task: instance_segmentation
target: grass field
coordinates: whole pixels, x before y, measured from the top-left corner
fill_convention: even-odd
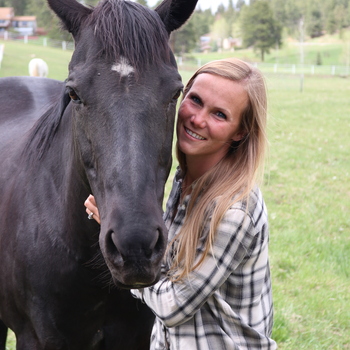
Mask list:
[[[304,92],[283,88],[283,81],[289,78],[278,81],[268,76],[270,108],[270,156],[266,173],[266,182],[263,190],[269,211],[271,231],[271,242],[270,246],[276,315],[274,334],[282,349],[350,349],[350,152],[350,80],[338,78],[306,78]]]
[[[68,64],[71,58],[72,51],[64,51],[59,49],[29,44],[24,44],[23,42],[7,41],[0,40],[0,45],[5,44],[4,55],[0,70],[0,77],[11,76],[28,76],[28,65],[30,60],[34,57],[42,58],[46,61],[49,67],[49,73],[48,77],[54,79],[63,80],[67,78],[68,74]]]
[[[299,90],[300,83],[297,76],[266,75],[269,92],[269,128],[270,150],[266,169],[265,182],[262,188],[269,212],[270,224],[270,251],[275,307],[275,317],[274,336],[282,350],[350,350],[350,344],[350,136],[350,79],[305,76],[303,93]],[[69,52],[65,52],[61,58],[62,50],[48,49],[48,55],[44,59],[51,62],[50,78],[65,79]],[[12,64],[19,61],[10,50],[10,43],[6,43],[5,55],[0,74],[7,75]],[[27,46],[26,50],[17,49],[21,56],[28,58],[34,49]],[[7,346],[9,350],[15,350],[14,338],[11,333]],[[189,77],[191,72],[183,70],[182,75],[185,82]],[[54,61],[60,66],[56,71]],[[21,72],[17,66],[14,72]],[[14,75],[27,74],[24,68],[23,73]]]

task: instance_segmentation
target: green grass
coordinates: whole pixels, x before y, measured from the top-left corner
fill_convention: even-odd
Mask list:
[[[262,188],[269,212],[270,226],[270,252],[275,308],[275,323],[273,335],[282,350],[350,350],[350,139],[349,135],[350,125],[350,79],[315,77],[305,76],[303,93],[299,90],[300,82],[298,76],[286,75],[266,75],[269,91],[269,130],[270,150],[266,169],[265,182]],[[69,59],[68,55],[60,50],[49,49],[47,59],[56,58],[59,66],[64,70]],[[10,66],[17,61],[18,67],[14,70],[20,71],[18,60],[15,60],[9,46],[5,42],[7,53],[13,58],[5,64],[5,58],[0,73],[9,72]],[[28,62],[29,56],[34,49],[28,45],[21,54]],[[15,350],[13,333],[7,345],[9,350]],[[192,73],[186,70],[181,72],[185,83]],[[64,79],[66,75],[56,76],[50,74],[51,78]],[[48,66],[55,67],[57,63],[52,59]],[[167,184],[166,196],[169,192],[170,184]],[[51,73],[56,74],[54,67]]]
[[[28,76],[28,65],[30,60],[34,57],[42,58],[47,62],[49,69],[49,73],[48,77],[53,79],[64,80],[68,77],[68,64],[71,58],[72,51],[64,51],[60,49],[31,44],[25,44],[22,42],[8,41],[0,40],[0,43],[5,45],[4,55],[0,70],[0,77],[13,76]]]
[[[283,83],[268,77],[270,107],[270,157],[266,175],[266,183],[263,189],[270,215],[271,239],[270,249],[276,312],[275,336],[280,343],[280,349],[350,349],[350,155],[349,120],[350,100],[350,80],[338,78],[305,78],[305,92],[283,88]]]

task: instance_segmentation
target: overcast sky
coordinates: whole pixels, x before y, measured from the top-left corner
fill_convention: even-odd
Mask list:
[[[212,11],[215,12],[218,6],[218,5],[223,4],[226,8],[228,4],[228,0],[198,0],[198,4],[202,10],[209,9],[207,8],[212,8]],[[153,6],[157,3],[157,0],[147,0],[147,2],[148,6],[152,7]]]

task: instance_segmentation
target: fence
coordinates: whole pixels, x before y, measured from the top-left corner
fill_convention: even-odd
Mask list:
[[[350,64],[342,66],[338,65],[325,65],[289,64],[267,63],[254,63],[255,66],[265,73],[285,74],[298,75],[320,75],[337,76],[348,77],[350,74]],[[63,50],[74,50],[74,42],[54,40],[44,37],[31,37],[20,35],[19,34],[5,31],[6,32],[0,32],[0,38],[7,40],[15,40],[33,44],[59,48]],[[176,57],[178,65],[182,69],[193,70],[208,62],[200,59],[192,59],[180,57]]]
[[[6,41],[8,40],[25,42],[24,43],[26,44],[30,42],[30,44],[35,45],[46,46],[50,47],[59,48],[63,50],[74,50],[74,42],[68,41],[63,41],[51,39],[46,37],[42,37],[23,35],[16,33],[5,31],[2,32],[0,32],[0,38],[1,38]]]
[[[0,44],[0,67],[1,69],[2,58],[3,60],[4,45],[2,44]]]
[[[346,65],[342,66],[338,65],[314,65],[288,64],[266,63],[252,63],[260,70],[265,73],[285,74],[298,75],[322,75],[337,76],[348,77],[350,74],[350,65]],[[192,59],[187,59],[185,60],[181,57],[177,57],[177,62],[181,69],[187,69],[192,70],[199,67],[208,62],[200,59],[196,60]]]

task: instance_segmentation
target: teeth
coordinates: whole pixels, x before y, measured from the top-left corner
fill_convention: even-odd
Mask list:
[[[186,132],[191,136],[199,140],[205,140],[205,138],[197,134],[186,128],[185,127]]]

